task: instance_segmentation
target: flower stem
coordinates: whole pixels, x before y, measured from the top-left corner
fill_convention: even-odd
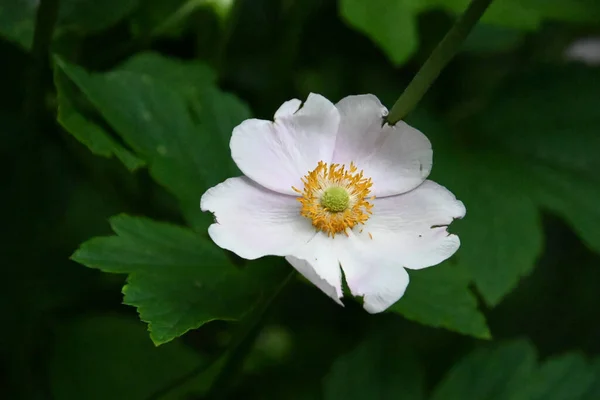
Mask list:
[[[404,118],[412,111],[439,75],[443,69],[454,56],[460,48],[466,38],[493,0],[472,0],[466,10],[458,19],[442,40],[437,46],[409,84],[393,106],[387,118],[387,122],[392,125]]]
[[[226,356],[223,366],[211,385],[207,398],[214,399],[225,397],[225,392],[231,385],[231,381],[242,367],[244,359],[250,350],[257,337],[274,301],[279,295],[293,280],[298,273],[293,269],[283,280],[270,297],[256,307],[255,311],[249,316],[247,325],[242,328],[238,337],[234,342],[230,351]]]
[[[212,362],[202,364],[187,374],[180,377],[166,386],[161,388],[152,394],[145,400],[159,400],[170,394],[177,389],[184,386],[194,379],[201,375],[214,376],[208,394],[203,398],[216,399],[224,396],[231,380],[241,368],[245,357],[251,349],[254,342],[275,300],[279,295],[293,280],[298,273],[293,269],[282,281],[272,294],[257,305],[254,310],[246,319],[247,324],[242,326],[241,329],[233,340],[230,350]]]

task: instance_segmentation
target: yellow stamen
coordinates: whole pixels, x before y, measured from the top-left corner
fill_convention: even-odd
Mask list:
[[[330,165],[320,161],[315,169],[302,178],[304,189],[300,190],[294,187],[292,189],[302,196],[297,199],[301,204],[301,215],[310,219],[314,227],[332,237],[342,232],[348,235],[347,229],[351,229],[359,224],[363,224],[369,219],[373,205],[368,201],[375,198],[369,197],[372,180],[363,176],[363,171],[358,172],[357,168],[352,162],[347,170],[345,165],[335,164]],[[340,190],[344,190],[347,194],[349,199],[343,209],[339,206],[340,202],[331,202],[328,197],[333,191],[337,196]],[[335,204],[335,207],[327,207],[328,204]]]

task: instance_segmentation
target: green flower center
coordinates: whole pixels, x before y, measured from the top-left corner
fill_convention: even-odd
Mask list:
[[[350,202],[350,198],[349,194],[345,188],[339,187],[331,187],[326,189],[322,196],[320,200],[322,206],[329,211],[334,212],[341,212],[347,209]]]

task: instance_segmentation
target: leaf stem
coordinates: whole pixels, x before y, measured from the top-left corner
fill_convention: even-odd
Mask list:
[[[458,19],[442,40],[437,46],[409,84],[393,106],[387,118],[387,122],[392,125],[404,118],[412,111],[448,63],[458,51],[466,38],[493,0],[472,0],[466,10]]]

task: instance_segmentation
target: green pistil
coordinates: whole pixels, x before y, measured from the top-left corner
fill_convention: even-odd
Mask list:
[[[350,197],[346,189],[339,187],[331,187],[326,190],[320,200],[323,207],[332,212],[341,212],[347,209],[350,201]]]

